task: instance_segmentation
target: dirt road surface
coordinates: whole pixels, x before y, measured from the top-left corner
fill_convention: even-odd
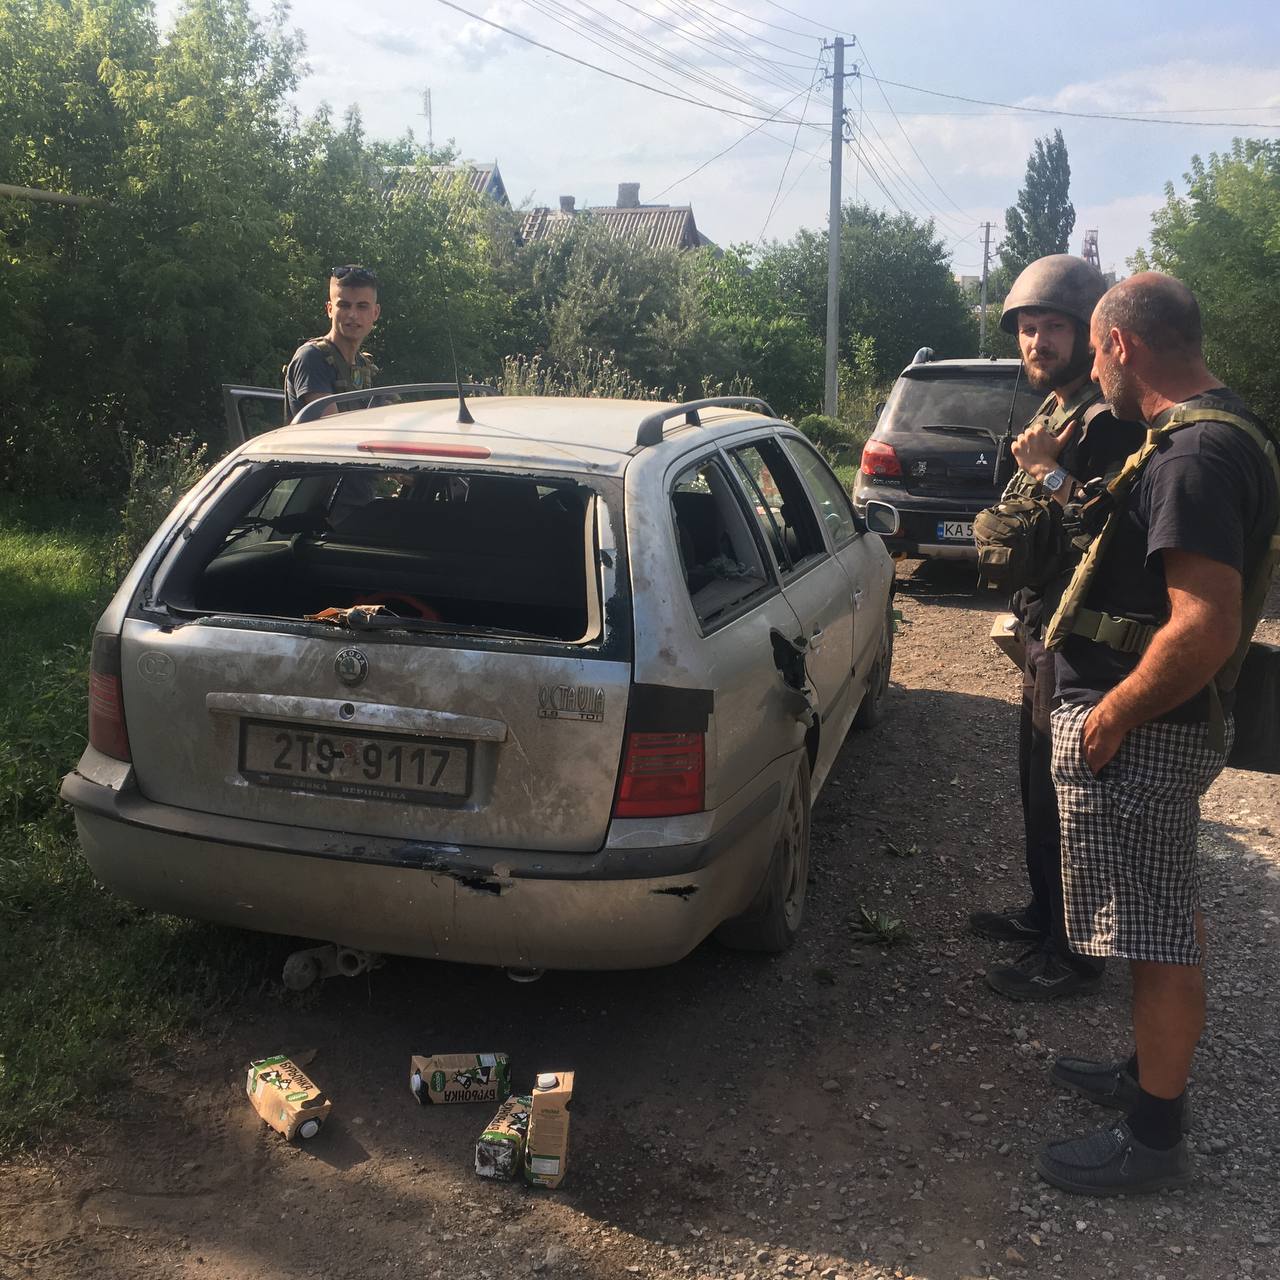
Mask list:
[[[996,605],[953,569],[900,566],[902,613],[890,713],[881,728],[851,738],[814,816],[811,897],[803,940],[784,958],[744,957],[710,943],[668,970],[624,974],[551,974],[535,985],[515,985],[499,972],[406,961],[296,997],[269,978],[212,1029],[141,1071],[116,1114],[84,1117],[71,1142],[0,1170],[0,1277],[224,1280],[373,1277],[580,1277],[954,1279],[987,1275],[1212,1280],[1280,1275],[1280,1039],[1275,1012],[1280,898],[1280,810],[1274,778],[1226,772],[1207,798],[1203,836],[1205,896],[1211,918],[1210,1025],[1197,1060],[1192,1098],[1197,1184],[1187,1192],[1107,1202],[1061,1195],[1036,1179],[1032,1161],[1045,1140],[1092,1129],[1108,1116],[1048,1085],[1045,1068],[1056,1052],[1127,1053],[1128,976],[1114,964],[1099,996],[1051,1007],[1012,1004],[991,993],[980,976],[1000,950],[965,933],[969,910],[1024,900],[1014,755],[1016,672],[986,639]],[[569,1178],[555,1193],[480,1181],[472,1174],[473,1146],[491,1107],[417,1108],[406,1086],[410,1052],[507,1050],[521,1089],[537,1070],[577,1070]],[[315,1050],[310,1070],[337,1103],[332,1123],[310,1146],[290,1146],[259,1121],[243,1095],[243,1063],[273,1052]],[[862,907],[903,919],[911,940],[885,949],[855,939]]]

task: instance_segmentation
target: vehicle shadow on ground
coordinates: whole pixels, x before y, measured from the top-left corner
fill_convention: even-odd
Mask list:
[[[900,560],[896,566],[896,586],[898,593],[920,602],[940,607],[977,608],[1004,611],[1008,594],[979,586],[976,565],[967,562],[936,560]]]

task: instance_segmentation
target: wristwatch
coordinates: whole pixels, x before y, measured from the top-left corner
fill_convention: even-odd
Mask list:
[[[1041,484],[1049,494],[1057,494],[1068,482],[1070,478],[1068,473],[1061,467],[1056,467],[1042,478]]]

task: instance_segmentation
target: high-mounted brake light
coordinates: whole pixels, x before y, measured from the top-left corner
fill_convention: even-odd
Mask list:
[[[413,444],[394,441],[361,441],[356,447],[358,451],[369,453],[386,453],[402,455],[478,459],[488,459],[492,453],[487,447],[476,445],[428,444]]]
[[[902,477],[903,471],[894,447],[884,442],[873,438],[867,441],[862,452],[861,469],[863,475],[874,478],[879,477]]]
[[[626,736],[618,791],[613,812],[615,818],[662,817],[700,812],[705,806],[705,760],[704,737],[703,733],[643,733],[629,732]]]
[[[97,632],[93,638],[89,690],[89,744],[104,754],[123,761],[132,760],[125,721],[121,683],[120,634]]]

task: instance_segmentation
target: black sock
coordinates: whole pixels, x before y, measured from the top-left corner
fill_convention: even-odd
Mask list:
[[[1139,1079],[1139,1068],[1136,1050],[1128,1059],[1124,1066],[1124,1071],[1134,1079],[1135,1081]]]
[[[1164,1099],[1151,1094],[1140,1087],[1138,1100],[1126,1119],[1130,1129],[1139,1142],[1154,1149],[1168,1150],[1177,1145],[1182,1138],[1182,1126],[1185,1092],[1174,1099]]]

